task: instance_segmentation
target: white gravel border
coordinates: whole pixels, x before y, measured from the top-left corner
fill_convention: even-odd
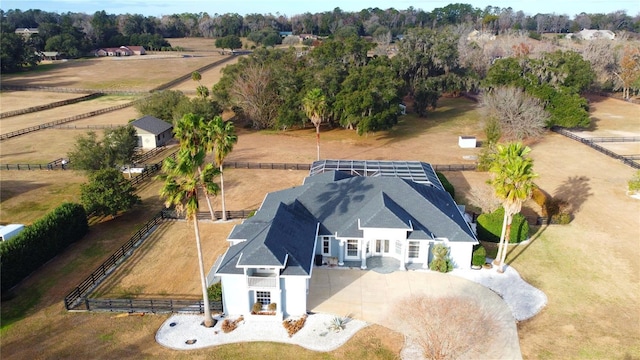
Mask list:
[[[226,344],[251,341],[263,341],[278,342],[297,345],[310,350],[323,352],[335,350],[344,344],[357,332],[368,325],[365,321],[350,319],[346,324],[344,330],[337,332],[328,329],[328,325],[335,315],[316,313],[308,316],[302,329],[290,338],[279,320],[267,320],[262,315],[260,320],[245,317],[243,321],[239,323],[236,329],[228,333],[224,333],[221,328],[223,318],[215,317],[218,321],[213,328],[207,328],[202,325],[203,315],[191,315],[177,314],[172,316],[164,322],[156,334],[156,340],[160,345],[177,350],[191,350]],[[190,345],[185,342],[196,339],[196,342]],[[238,317],[229,317],[232,321]]]
[[[497,272],[497,267],[495,266],[491,269],[472,270],[468,269],[463,270],[455,269],[450,274],[475,282],[488,288],[495,292],[502,297],[509,307],[514,317],[518,321],[522,321],[531,318],[540,312],[546,305],[548,301],[546,294],[523,280],[517,271],[511,266],[505,265],[505,270],[502,274]],[[487,259],[490,262],[494,259]]]
[[[324,352],[335,350],[344,344],[357,332],[368,325],[365,321],[350,319],[343,330],[339,332],[328,330],[329,323],[336,316],[331,314],[316,313],[308,316],[302,329],[290,338],[281,321],[261,316],[257,318],[247,317],[231,333],[224,333],[221,329],[223,318],[216,317],[217,323],[213,328],[205,328],[202,324],[203,315],[193,315],[175,314],[165,321],[156,334],[156,341],[161,345],[172,349],[181,350],[199,349],[226,344],[251,341],[263,341],[278,342],[297,345],[310,350]],[[514,317],[518,321],[529,319],[541,311],[547,303],[547,297],[543,292],[524,281],[516,270],[509,266],[505,266],[505,273],[497,273],[497,268],[476,270],[466,269],[455,269],[450,274],[475,282],[492,290],[502,297],[509,307]],[[410,358],[415,355],[416,349],[406,343],[402,353],[403,358]],[[186,344],[190,340],[197,340],[192,344]],[[231,316],[231,320],[238,318]]]

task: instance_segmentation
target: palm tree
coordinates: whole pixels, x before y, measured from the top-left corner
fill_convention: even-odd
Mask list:
[[[217,186],[213,180],[218,171],[211,163],[201,169],[205,156],[204,148],[192,153],[189,148],[185,147],[179,150],[176,158],[168,157],[163,163],[163,174],[158,177],[165,182],[159,194],[165,199],[165,207],[175,206],[176,211],[180,214],[184,214],[186,219],[193,222],[198,255],[199,267],[204,306],[204,326],[213,327],[215,322],[211,314],[206,281],[197,215],[198,211],[198,194],[199,188],[215,194]]]
[[[317,160],[320,160],[320,146],[319,142],[320,136],[320,125],[323,119],[324,114],[326,110],[326,104],[325,97],[322,93],[322,90],[318,88],[314,88],[308,92],[302,101],[304,110],[306,115],[311,121],[314,125],[316,129],[317,151]]]
[[[498,272],[503,272],[503,268],[510,236],[511,224],[514,215],[520,212],[522,205],[531,195],[533,187],[533,178],[538,177],[533,171],[533,160],[526,156],[532,150],[518,141],[507,145],[497,144],[495,157],[489,170],[493,175],[490,183],[494,188],[497,197],[501,200],[504,211],[504,218],[502,231],[496,259],[499,268]]]
[[[207,124],[202,117],[190,113],[184,115],[176,124],[174,128],[175,137],[180,141],[180,149],[188,149],[192,156],[201,150],[208,152],[208,147],[210,143],[210,139],[207,130]],[[205,199],[207,203],[211,218],[211,220],[216,220],[207,189],[204,190]],[[202,173],[202,167],[198,166],[198,172]]]
[[[196,91],[197,95],[202,98],[205,99],[209,96],[209,91],[207,87],[201,84],[201,80],[202,78],[201,74],[197,71],[193,71],[191,75],[191,79],[198,82],[198,87],[197,85]]]
[[[227,221],[224,190],[223,169],[223,163],[225,158],[232,150],[235,143],[237,143],[238,138],[235,132],[234,124],[230,121],[224,121],[221,116],[217,116],[207,125],[208,133],[208,139],[210,139],[210,145],[208,151],[213,150],[215,162],[219,168],[220,178],[220,184],[222,204],[222,220]]]

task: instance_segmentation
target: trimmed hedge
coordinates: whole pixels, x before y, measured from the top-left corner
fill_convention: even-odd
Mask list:
[[[477,219],[477,235],[480,240],[498,243],[500,239],[504,217],[504,209],[501,207],[492,213],[481,214]],[[526,219],[522,214],[519,213],[514,215],[511,226],[510,239],[509,243],[518,243],[527,240],[529,237],[529,225]]]
[[[82,238],[88,232],[88,224],[86,212],[82,205],[73,203],[64,203],[31,225],[26,227],[20,234],[8,241],[0,243],[0,252],[1,290],[5,291],[10,289],[42,265],[59,254],[70,244]]]
[[[478,245],[474,247],[474,250],[472,254],[472,265],[477,266],[481,266],[485,264],[486,260],[486,250],[482,245]]]
[[[436,172],[436,174],[438,178],[442,184],[444,188],[451,196],[451,197],[455,199],[455,190],[453,186],[448,180],[445,176],[445,175],[440,172]]]

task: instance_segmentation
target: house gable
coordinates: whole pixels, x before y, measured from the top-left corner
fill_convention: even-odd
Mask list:
[[[231,246],[217,270],[217,273],[228,274],[238,273],[238,268],[257,268],[266,267],[283,269],[282,273],[288,275],[304,275],[309,276],[311,272],[311,261],[314,251],[314,240],[317,235],[317,221],[298,201],[291,204],[278,203],[274,218],[268,219],[263,219],[257,216],[248,219],[242,224],[235,227],[229,237],[235,240],[245,240]]]

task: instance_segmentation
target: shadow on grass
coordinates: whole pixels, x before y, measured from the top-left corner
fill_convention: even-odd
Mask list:
[[[519,246],[511,247],[507,252],[507,257],[506,264],[510,265],[516,260],[524,253],[526,252],[528,248],[536,242],[547,229],[549,227],[549,223],[541,226],[537,227],[537,230],[531,238],[530,238],[528,243],[523,247]],[[512,253],[517,250],[520,251],[512,257]]]
[[[47,184],[30,181],[2,180],[2,186],[0,186],[0,202],[3,202],[15,196],[22,195],[30,191],[38,189],[48,185]]]
[[[571,213],[575,213],[578,212],[587,199],[594,194],[590,192],[591,188],[589,183],[590,179],[585,176],[570,176],[557,187],[554,192],[554,198],[558,198],[564,200],[569,204]]]

